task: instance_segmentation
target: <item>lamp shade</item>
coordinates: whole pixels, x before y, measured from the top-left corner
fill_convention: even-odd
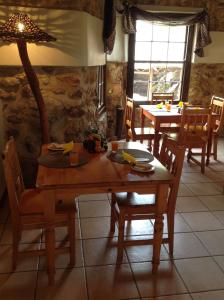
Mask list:
[[[19,40],[23,40],[26,42],[46,42],[55,41],[56,39],[42,30],[36,25],[34,23],[26,14],[20,13],[16,13],[12,15],[11,15],[7,21],[1,26],[0,27],[0,37],[3,41],[12,42],[16,42]]]

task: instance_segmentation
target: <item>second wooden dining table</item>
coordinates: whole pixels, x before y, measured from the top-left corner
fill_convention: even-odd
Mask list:
[[[153,264],[158,266],[160,259],[160,249],[162,240],[163,230],[162,212],[167,200],[168,189],[174,179],[170,172],[155,158],[151,163],[155,168],[154,173],[142,173],[132,170],[130,164],[121,164],[113,161],[108,158],[109,151],[102,153],[94,153],[92,154],[86,153],[81,144],[74,144],[74,151],[78,151],[80,155],[87,155],[87,163],[79,167],[57,168],[50,168],[45,166],[39,165],[36,185],[40,192],[44,194],[44,206],[47,225],[46,228],[50,243],[48,257],[47,261],[48,267],[49,283],[54,283],[55,263],[55,235],[54,228],[55,200],[62,198],[74,199],[77,195],[100,193],[127,192],[136,192],[146,194],[156,194],[156,202],[158,222],[155,222],[155,242],[153,250]],[[147,151],[143,144],[132,142],[126,143],[121,141],[119,144],[119,149],[135,149]],[[47,149],[46,145],[42,148],[42,153],[46,153]]]
[[[171,106],[171,111],[167,111],[164,106],[164,108],[158,108],[157,105],[140,105],[141,111],[141,127],[144,128],[144,125],[145,117],[152,121],[155,130],[155,134],[153,151],[153,155],[158,158],[159,152],[159,144],[160,136],[161,124],[166,124],[166,123],[170,124],[174,123],[175,124],[179,124],[181,121],[181,114],[177,106]]]

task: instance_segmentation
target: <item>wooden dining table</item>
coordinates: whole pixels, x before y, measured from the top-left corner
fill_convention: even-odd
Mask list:
[[[175,105],[171,105],[171,110],[167,111],[165,107],[159,109],[157,105],[140,105],[141,111],[141,127],[144,128],[145,118],[145,117],[149,119],[149,120],[153,122],[155,133],[153,152],[153,156],[158,157],[159,155],[159,142],[160,138],[161,124],[170,124],[174,123],[179,124],[181,121],[181,113],[179,112],[179,108]]]
[[[74,150],[78,152],[80,156],[84,155],[87,159],[87,163],[77,167],[57,168],[50,168],[39,164],[36,183],[36,187],[43,193],[45,217],[47,225],[46,228],[49,243],[48,247],[49,251],[47,255],[48,275],[50,285],[54,283],[55,265],[55,234],[54,225],[55,205],[56,199],[72,199],[80,195],[100,193],[127,192],[137,192],[143,194],[156,194],[156,203],[158,222],[155,222],[155,243],[153,247],[153,264],[158,267],[160,260],[160,250],[163,232],[163,222],[162,213],[167,200],[168,189],[174,179],[172,174],[155,158],[151,163],[155,168],[155,171],[151,173],[143,173],[134,171],[129,164],[123,164],[113,161],[108,157],[111,152],[110,149],[106,152],[98,153],[87,153],[83,148],[82,144],[74,144]],[[135,149],[147,151],[144,145],[136,142],[119,142],[119,149]],[[47,153],[47,145],[42,146],[42,154]]]

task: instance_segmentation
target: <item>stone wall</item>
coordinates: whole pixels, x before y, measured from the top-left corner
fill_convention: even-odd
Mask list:
[[[0,0],[0,5],[5,5],[35,7],[47,8],[64,9],[69,9],[76,10],[85,11],[91,14],[96,17],[103,18],[103,9],[104,1],[102,0],[23,0],[19,1],[15,0]]]
[[[199,104],[203,103],[205,104],[209,104],[211,99],[212,95],[223,97],[224,95],[224,84],[223,86],[224,78],[224,64],[192,64],[191,71],[191,76],[189,92],[189,100],[195,104]]]
[[[102,131],[106,131],[106,117],[102,115],[100,124],[98,118],[96,111],[96,105],[97,101],[96,92],[97,67],[79,67],[75,68],[59,67],[44,67],[42,68],[35,68],[40,84],[43,97],[45,101],[49,117],[50,131],[51,140],[58,142],[67,142],[71,140],[78,141],[83,141],[84,131],[98,122]],[[17,142],[18,151],[26,169],[27,164],[34,162],[39,155],[41,138],[40,133],[39,116],[36,103],[33,96],[22,68],[14,67],[0,67],[0,97],[3,105],[4,127],[7,138],[11,135],[15,137]],[[25,171],[26,179],[30,179],[30,174]]]
[[[125,102],[126,90],[127,64],[125,63],[108,62],[106,68],[106,99],[107,117],[108,125],[107,129],[107,133],[108,137],[112,138],[115,134],[116,124],[116,109],[120,107],[124,107]]]

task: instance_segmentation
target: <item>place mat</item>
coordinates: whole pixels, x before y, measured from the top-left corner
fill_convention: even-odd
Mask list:
[[[69,155],[63,155],[63,153],[59,152],[52,152],[40,156],[38,159],[38,163],[46,167],[53,168],[64,168],[77,167],[87,163],[88,161],[87,157],[83,156],[84,155],[79,155],[79,159],[78,163],[74,165],[70,165],[69,159]]]
[[[117,162],[123,164],[127,164],[129,163],[125,160],[124,159],[122,155],[122,151],[124,151],[129,154],[136,158],[145,158],[149,160],[148,162],[150,162],[154,160],[154,156],[150,153],[142,150],[134,149],[118,149],[116,152],[112,151],[109,153],[107,157],[111,160],[115,162]]]

